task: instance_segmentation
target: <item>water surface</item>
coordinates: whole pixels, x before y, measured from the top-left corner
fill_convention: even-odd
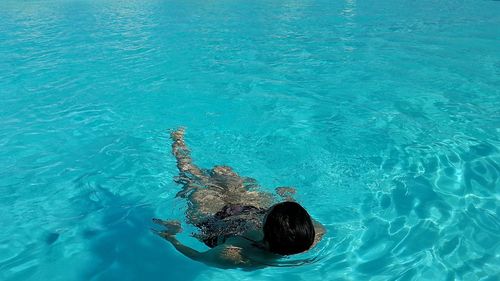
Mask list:
[[[305,1],[263,1],[71,0],[23,1],[5,0],[0,3],[0,263],[0,280],[361,280],[498,280],[500,273],[500,152],[500,1]],[[313,263],[297,267],[277,267],[257,271],[219,270],[189,260],[149,232],[151,217],[182,218],[186,203],[174,197],[179,189],[171,179],[177,172],[169,148],[168,129],[186,125],[188,142],[198,163],[207,168],[217,164],[231,165],[242,175],[253,177],[269,192],[276,186],[296,186],[299,200],[328,230],[326,238],[310,253],[292,259],[317,258]],[[206,249],[189,235],[189,226],[179,239],[200,250]]]

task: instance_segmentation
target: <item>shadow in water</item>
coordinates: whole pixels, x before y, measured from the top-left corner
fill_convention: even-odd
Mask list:
[[[104,206],[98,213],[102,213],[102,220],[98,229],[87,229],[83,231],[83,238],[89,241],[92,259],[82,279],[88,280],[194,280],[203,269],[204,265],[189,261],[178,253],[165,241],[153,235],[149,230],[151,226],[150,220],[154,215],[153,211],[145,206],[135,207],[124,199],[111,193],[103,188],[98,188],[99,198],[99,205]]]

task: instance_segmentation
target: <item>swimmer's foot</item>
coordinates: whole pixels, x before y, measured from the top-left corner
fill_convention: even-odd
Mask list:
[[[170,137],[171,135],[172,140],[176,141],[183,140],[184,138],[185,132],[185,128],[183,127],[181,127],[176,130],[172,132],[171,131]]]

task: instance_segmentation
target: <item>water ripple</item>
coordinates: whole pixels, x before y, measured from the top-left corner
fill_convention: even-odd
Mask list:
[[[0,280],[131,280],[164,278],[166,265],[172,280],[320,280],[492,280],[499,275],[499,244],[500,113],[498,28],[499,24],[497,1],[398,1],[376,2],[372,1],[212,2],[192,1],[2,1],[0,5],[0,167]],[[327,236],[312,252],[283,261],[293,267],[275,267],[253,272],[216,270],[177,256],[174,250],[148,232],[150,217],[182,218],[186,203],[173,199],[179,188],[172,181],[176,169],[169,150],[168,128],[188,126],[188,142],[198,164],[208,168],[217,164],[229,164],[241,174],[255,178],[265,190],[284,185],[297,187],[297,198],[327,229]],[[202,245],[185,235],[182,242],[201,249]]]

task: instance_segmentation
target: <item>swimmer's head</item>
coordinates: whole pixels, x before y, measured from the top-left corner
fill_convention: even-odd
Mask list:
[[[300,253],[309,249],[314,242],[315,232],[311,217],[303,207],[297,203],[293,202],[282,202],[271,207],[266,217],[264,224],[264,240],[268,245],[270,251],[277,254],[284,255],[290,255]]]

